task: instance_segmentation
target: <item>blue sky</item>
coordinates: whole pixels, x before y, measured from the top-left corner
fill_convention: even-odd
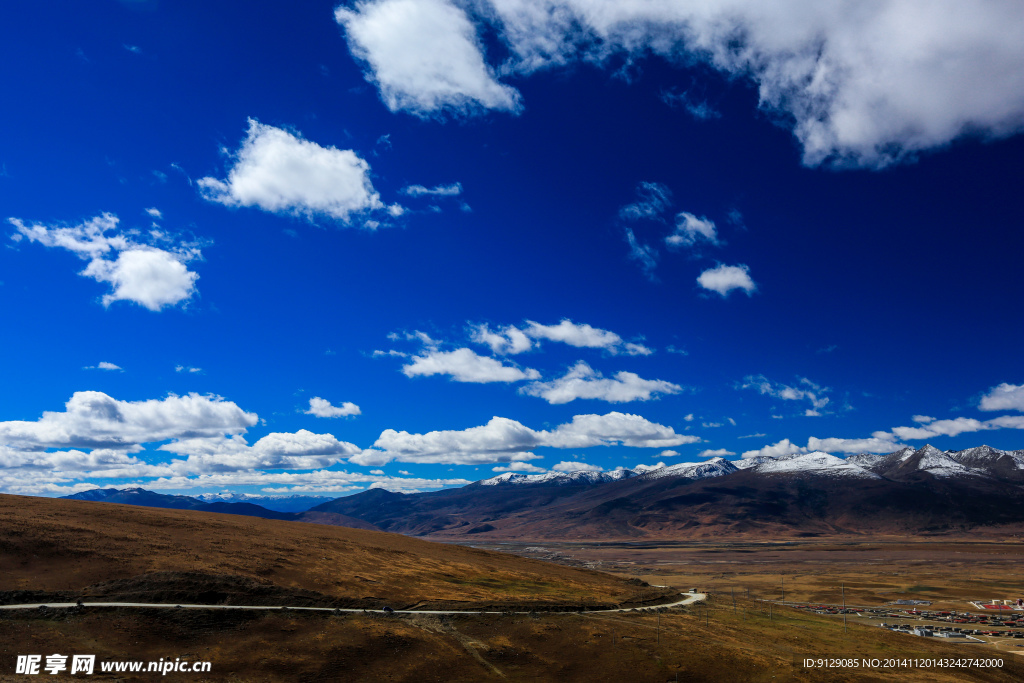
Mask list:
[[[1022,447],[1024,420],[1022,169],[1024,165],[1024,14],[1016,2],[760,3],[730,0],[700,4],[551,0],[200,3],[157,0],[105,0],[63,4],[18,3],[0,30],[7,106],[0,110],[0,192],[4,215],[0,297],[6,332],[0,339],[0,491],[45,495],[126,484],[181,492],[348,493],[373,486],[425,491],[512,471],[568,471],[760,454],[887,452],[903,445]]]

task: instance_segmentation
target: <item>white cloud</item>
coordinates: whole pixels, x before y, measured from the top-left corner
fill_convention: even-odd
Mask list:
[[[922,415],[913,415],[911,419],[915,422],[926,424],[932,422],[936,420],[936,418],[928,416]]]
[[[420,376],[449,375],[454,381],[476,383],[505,382],[514,382],[539,378],[541,373],[529,368],[523,369],[505,364],[493,358],[479,355],[467,348],[461,348],[450,351],[441,351],[435,348],[428,348],[419,355],[415,356],[410,364],[403,366],[402,371],[408,377]]]
[[[891,434],[877,433],[872,438],[858,439],[830,438],[821,439],[811,436],[808,441],[807,449],[811,451],[821,451],[831,453],[840,452],[848,454],[871,453],[890,453],[898,450],[901,446]]]
[[[185,264],[187,259],[182,255],[151,247],[141,247],[120,252],[116,260],[93,259],[81,274],[101,282],[109,282],[114,290],[102,297],[103,305],[108,306],[115,301],[122,300],[135,302],[153,311],[158,311],[167,306],[171,306],[188,299],[193,295],[198,274],[189,270]]]
[[[364,0],[355,4],[354,9],[339,6],[335,12],[335,20],[344,27],[349,47],[353,55],[368,66],[367,79],[376,85],[385,104],[392,111],[406,111],[417,116],[426,117],[445,111],[466,115],[489,109],[519,111],[519,94],[514,88],[499,83],[485,62],[475,27],[460,7],[446,0]]]
[[[175,372],[180,373],[186,372],[189,373],[201,373],[202,369],[198,367],[187,366],[181,365],[177,365],[175,368]]]
[[[704,242],[718,247],[720,243],[714,222],[704,217],[698,217],[688,212],[682,212],[677,215],[675,228],[674,232],[664,239],[670,247],[693,246],[699,242]]]
[[[193,394],[182,396],[170,395],[165,399],[130,402],[117,400],[102,392],[76,391],[66,404],[64,412],[45,412],[36,422],[22,421],[0,422],[0,444],[24,450],[40,450],[56,448],[80,448],[137,449],[141,444],[185,437],[221,437],[225,434],[240,434],[257,423],[257,415],[244,411],[234,403],[217,396]]]
[[[749,267],[744,264],[736,266],[729,266],[722,264],[714,268],[703,271],[697,279],[698,284],[704,289],[716,292],[725,298],[733,289],[741,289],[749,296],[758,288],[749,275]]]
[[[16,227],[15,241],[25,238],[48,247],[61,247],[90,262],[80,274],[111,285],[113,290],[101,298],[105,307],[118,300],[131,301],[154,311],[188,301],[193,295],[198,274],[189,270],[186,264],[190,261],[201,257],[201,252],[195,244],[183,244],[170,251],[134,241],[123,233],[116,232],[119,220],[114,214],[104,213],[79,225],[67,226],[26,225],[20,219],[10,218],[9,222]],[[166,237],[162,232],[154,236],[161,239]]]
[[[310,217],[323,216],[349,223],[353,215],[386,208],[371,183],[369,165],[353,151],[321,146],[294,133],[249,119],[249,128],[240,148],[233,155],[233,164],[225,181],[208,176],[197,181],[204,199],[230,206],[256,207],[269,212]]]
[[[377,475],[383,475],[386,473],[382,470],[376,469],[377,470],[372,470],[371,469],[370,474]]]
[[[169,467],[178,473],[211,472],[228,472],[238,470],[273,469],[313,469],[331,466],[348,457],[359,454],[360,449],[352,444],[340,441],[330,434],[317,434],[303,429],[293,433],[271,433],[260,439],[250,447],[242,436],[218,437],[182,438],[159,447],[160,450],[189,456],[186,461],[176,461]]]
[[[678,451],[667,449],[659,453],[657,457],[675,457],[681,455]]]
[[[355,463],[381,465],[394,460],[402,462],[445,464],[469,464],[476,465],[537,459],[541,457],[528,452],[530,448],[541,445],[536,432],[513,420],[494,416],[486,425],[459,431],[448,430],[417,434],[388,429],[383,432],[374,444],[374,453],[365,452],[350,460]]]
[[[806,453],[807,449],[791,443],[789,439],[784,439],[772,445],[767,445],[760,449],[742,452],[742,458],[746,459],[760,456],[767,457],[775,457]]]
[[[911,156],[916,151],[939,147],[968,132],[996,138],[1020,131],[1024,117],[1024,75],[1018,67],[1024,60],[1024,15],[1013,0],[973,3],[950,0],[885,0],[875,3],[794,1],[769,3],[758,0],[716,0],[700,3],[664,2],[620,2],[616,0],[489,0],[496,27],[515,55],[507,71],[525,73],[582,60],[609,65],[613,56],[633,60],[652,52],[685,66],[698,59],[730,76],[748,79],[757,85],[761,107],[789,122],[803,149],[803,162],[878,167]]]
[[[331,418],[360,415],[362,410],[356,404],[349,402],[345,402],[340,406],[333,406],[330,401],[319,397],[314,397],[309,400],[309,409],[304,413],[323,418]]]
[[[157,208],[154,207],[150,208],[146,208],[144,212],[154,219],[162,219],[162,212]]]
[[[563,319],[556,325],[545,325],[529,320],[523,331],[527,336],[536,339],[543,339],[560,342],[576,347],[585,348],[600,348],[615,354],[623,350],[629,355],[648,355],[654,351],[642,345],[631,343],[624,343],[621,337],[613,332],[593,327],[588,324],[577,324],[568,319]]]
[[[920,427],[896,427],[891,430],[898,438],[910,440],[928,439],[937,436],[955,436],[962,433],[979,431],[996,428],[994,424],[990,421],[983,422],[972,418],[959,417],[954,419],[936,420]]]
[[[95,366],[87,366],[82,369],[96,369],[112,371],[119,371],[123,370],[121,367],[109,362],[101,361]]]
[[[534,382],[521,388],[521,392],[528,395],[540,397],[552,404],[563,404],[578,399],[595,399],[615,403],[627,402],[650,399],[658,394],[675,394],[682,390],[681,386],[662,380],[646,380],[634,373],[623,371],[615,374],[613,378],[605,378],[583,361],[578,361],[563,377],[546,382]]]
[[[486,323],[471,327],[471,337],[474,342],[489,346],[493,353],[502,355],[522,353],[531,349],[533,345],[526,333],[513,326],[507,326],[498,331],[492,331]]]
[[[525,462],[514,462],[509,464],[506,466],[496,466],[492,468],[492,471],[497,472],[519,472],[542,473],[547,471],[545,469]]]
[[[736,454],[733,452],[723,448],[724,449],[707,449],[702,451],[697,455],[701,458],[724,457]]]
[[[462,191],[461,183],[456,182],[449,185],[440,185],[430,188],[420,185],[411,185],[406,187],[401,190],[402,193],[412,197],[429,196],[458,196]]]
[[[604,471],[602,467],[578,461],[562,461],[550,468],[554,471],[567,473],[580,472],[600,472]]]
[[[350,462],[363,465],[378,466],[393,461],[420,463],[475,465],[535,460],[541,457],[529,451],[542,447],[577,449],[599,446],[668,447],[701,441],[698,437],[678,434],[670,427],[653,423],[638,415],[611,412],[605,415],[580,415],[550,431],[537,431],[509,418],[494,417],[485,425],[462,430],[448,430],[416,434],[388,429],[381,434],[374,446],[351,458]]]
[[[317,493],[344,492],[361,489],[368,485],[403,490],[439,488],[443,486],[462,486],[472,482],[462,478],[436,479],[385,477],[364,473],[352,473],[345,471],[320,469],[306,472],[274,472],[240,471],[212,473],[195,476],[171,475],[148,481],[128,482],[129,486],[141,486],[154,490],[184,490],[198,488],[216,488],[250,486],[267,487],[260,489],[266,493],[286,494],[295,493]],[[54,487],[49,492],[65,494]],[[85,488],[95,488],[92,484]]]
[[[979,409],[985,411],[1008,410],[1024,411],[1024,385],[1014,385],[1006,383],[1002,383],[992,388],[980,399]]]
[[[626,414],[614,411],[604,415],[588,414],[574,416],[571,423],[559,425],[554,431],[545,433],[543,445],[560,448],[583,448],[601,445],[621,445],[631,447],[670,447],[701,442],[700,437],[678,434],[670,427],[651,422],[636,414]]]
[[[963,433],[1002,429],[1024,429],[1024,416],[1004,416],[985,421],[962,417],[946,420],[936,420],[927,416],[913,416],[920,426],[914,427],[897,427],[889,431],[875,431],[867,438],[825,438],[809,437],[806,448],[798,447],[786,440],[756,451],[748,451],[743,454],[745,458],[760,455],[769,455],[773,456],[818,451],[832,453],[856,454],[861,453],[891,453],[903,447],[901,440],[928,440],[944,436],[956,436]]]
[[[563,319],[556,325],[544,325],[537,322],[528,320],[520,327],[509,325],[493,330],[485,323],[469,326],[471,340],[476,343],[488,346],[494,354],[509,355],[526,352],[539,346],[535,340],[555,341],[579,348],[598,348],[613,354],[622,353],[633,356],[654,354],[654,350],[637,342],[626,342],[616,333],[586,324],[578,324],[568,319]],[[431,340],[430,344],[436,346],[436,342]]]
[[[796,387],[772,382],[763,375],[752,375],[744,378],[744,383],[738,386],[743,389],[753,388],[761,394],[788,401],[809,401],[812,407],[804,412],[805,416],[820,416],[824,408],[830,403],[830,399],[825,394],[832,390],[828,387],[821,386],[806,378],[800,378],[800,386]]]
[[[119,401],[99,392],[78,392],[67,402],[65,412],[45,412],[38,421],[0,421],[0,491],[25,494],[67,494],[96,487],[85,479],[121,480],[117,485],[144,486],[154,490],[236,486],[278,486],[273,492],[348,491],[370,484],[394,489],[409,490],[468,484],[466,479],[436,479],[402,478],[319,469],[334,465],[347,458],[355,463],[362,450],[329,434],[317,434],[303,429],[293,433],[271,432],[250,446],[242,434],[258,423],[258,417],[219,397],[193,394],[146,401]],[[155,450],[186,457],[162,463],[148,463],[137,456],[145,444],[164,443]],[[309,470],[301,472],[270,472],[266,470]],[[502,460],[533,459],[521,456]]]

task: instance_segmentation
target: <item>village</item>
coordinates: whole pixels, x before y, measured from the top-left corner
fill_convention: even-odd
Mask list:
[[[1000,613],[981,613],[951,610],[938,611],[915,608],[910,609],[845,607],[840,605],[810,604],[790,604],[791,607],[821,615],[841,615],[845,618],[853,617],[862,624],[864,620],[887,619],[877,625],[895,632],[922,637],[947,638],[952,642],[985,644],[994,642],[993,639],[1021,639],[1021,643],[1013,646],[1024,648],[1024,611],[1020,600],[994,600],[987,602],[976,600],[967,602],[978,609],[999,610]],[[904,623],[911,620],[917,623]]]

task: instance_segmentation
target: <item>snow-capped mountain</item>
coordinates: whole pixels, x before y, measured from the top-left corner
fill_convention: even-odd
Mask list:
[[[625,470],[616,470],[615,473],[590,471],[564,472],[549,472],[541,474],[525,474],[514,472],[507,472],[475,483],[484,486],[542,484],[557,485],[561,486],[594,484],[613,481],[624,476],[618,472],[631,472],[628,476],[632,476],[632,472]]]
[[[620,468],[605,472],[581,471],[564,473],[558,471],[531,475],[509,472],[475,483],[483,486],[539,484],[569,485],[596,484],[622,480],[635,477],[650,479],[677,477],[696,479],[727,475],[737,470],[735,464],[721,457],[716,457],[707,461],[697,463],[689,462],[666,465],[662,463],[653,466],[639,465],[632,469]]]
[[[986,446],[977,447],[960,451],[942,451],[930,445],[926,445],[920,449],[906,448],[885,455],[863,454],[849,456],[846,460],[889,479],[900,480],[925,474],[938,478],[989,477],[1005,481],[1024,481],[1024,451],[1004,451]]]
[[[673,464],[639,465],[631,469],[622,468],[609,472],[551,472],[540,474],[526,474],[509,472],[478,482],[481,486],[516,485],[552,485],[567,486],[594,485],[631,478],[648,480],[675,477],[695,480],[726,476],[743,470],[763,475],[798,475],[871,479],[900,479],[922,473],[939,478],[974,477],[995,477],[999,479],[1024,480],[1024,451],[1003,451],[986,446],[960,451],[942,451],[930,445],[917,449],[907,447],[888,454],[857,454],[844,458],[821,452],[775,456],[760,456],[732,461],[719,457],[697,463],[690,462]]]
[[[768,458],[751,466],[747,469],[752,472],[764,475],[805,475],[847,478],[874,479],[881,479],[880,475],[847,460],[822,452],[811,452],[811,453]]]
[[[843,458],[821,452],[730,461],[718,456],[707,461],[649,465],[603,472],[506,473],[456,489],[407,494],[375,489],[325,502],[306,512],[273,512],[252,504],[256,496],[233,498],[216,494],[195,498],[157,494],[142,490],[94,490],[71,496],[83,499],[251,515],[351,526],[447,539],[530,539],[695,538],[739,534],[925,533],[959,532],[979,526],[1017,525],[1024,530],[1024,451],[1005,451],[982,446],[961,451],[943,451],[928,445],[918,449],[904,448],[889,454],[860,454]]]
[[[702,462],[648,465],[614,471],[533,474],[505,473],[461,488],[412,495],[359,493],[317,508],[362,519],[386,530],[449,539],[471,536],[478,539],[605,538],[686,538],[738,534],[938,532],[1001,524],[1024,524],[1024,452],[980,448],[950,453],[927,445],[919,449],[907,448],[888,454],[864,454],[843,458],[821,452],[730,461],[719,457]]]
[[[679,477],[697,480],[712,477],[724,476],[737,471],[735,463],[720,457],[716,457],[702,463],[679,463],[667,466],[652,468],[637,475],[647,479],[658,479],[670,477]],[[638,468],[633,471],[638,472]]]

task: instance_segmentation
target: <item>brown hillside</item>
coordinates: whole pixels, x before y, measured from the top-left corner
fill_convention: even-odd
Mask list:
[[[166,602],[197,601],[240,604],[280,604],[292,599],[291,604],[323,604],[327,606],[494,605],[614,604],[642,596],[642,589],[617,577],[504,554],[429,542],[385,532],[194,511],[159,509],[107,503],[0,495],[0,591],[42,591],[137,601]],[[8,604],[32,595],[9,593],[0,596]]]

